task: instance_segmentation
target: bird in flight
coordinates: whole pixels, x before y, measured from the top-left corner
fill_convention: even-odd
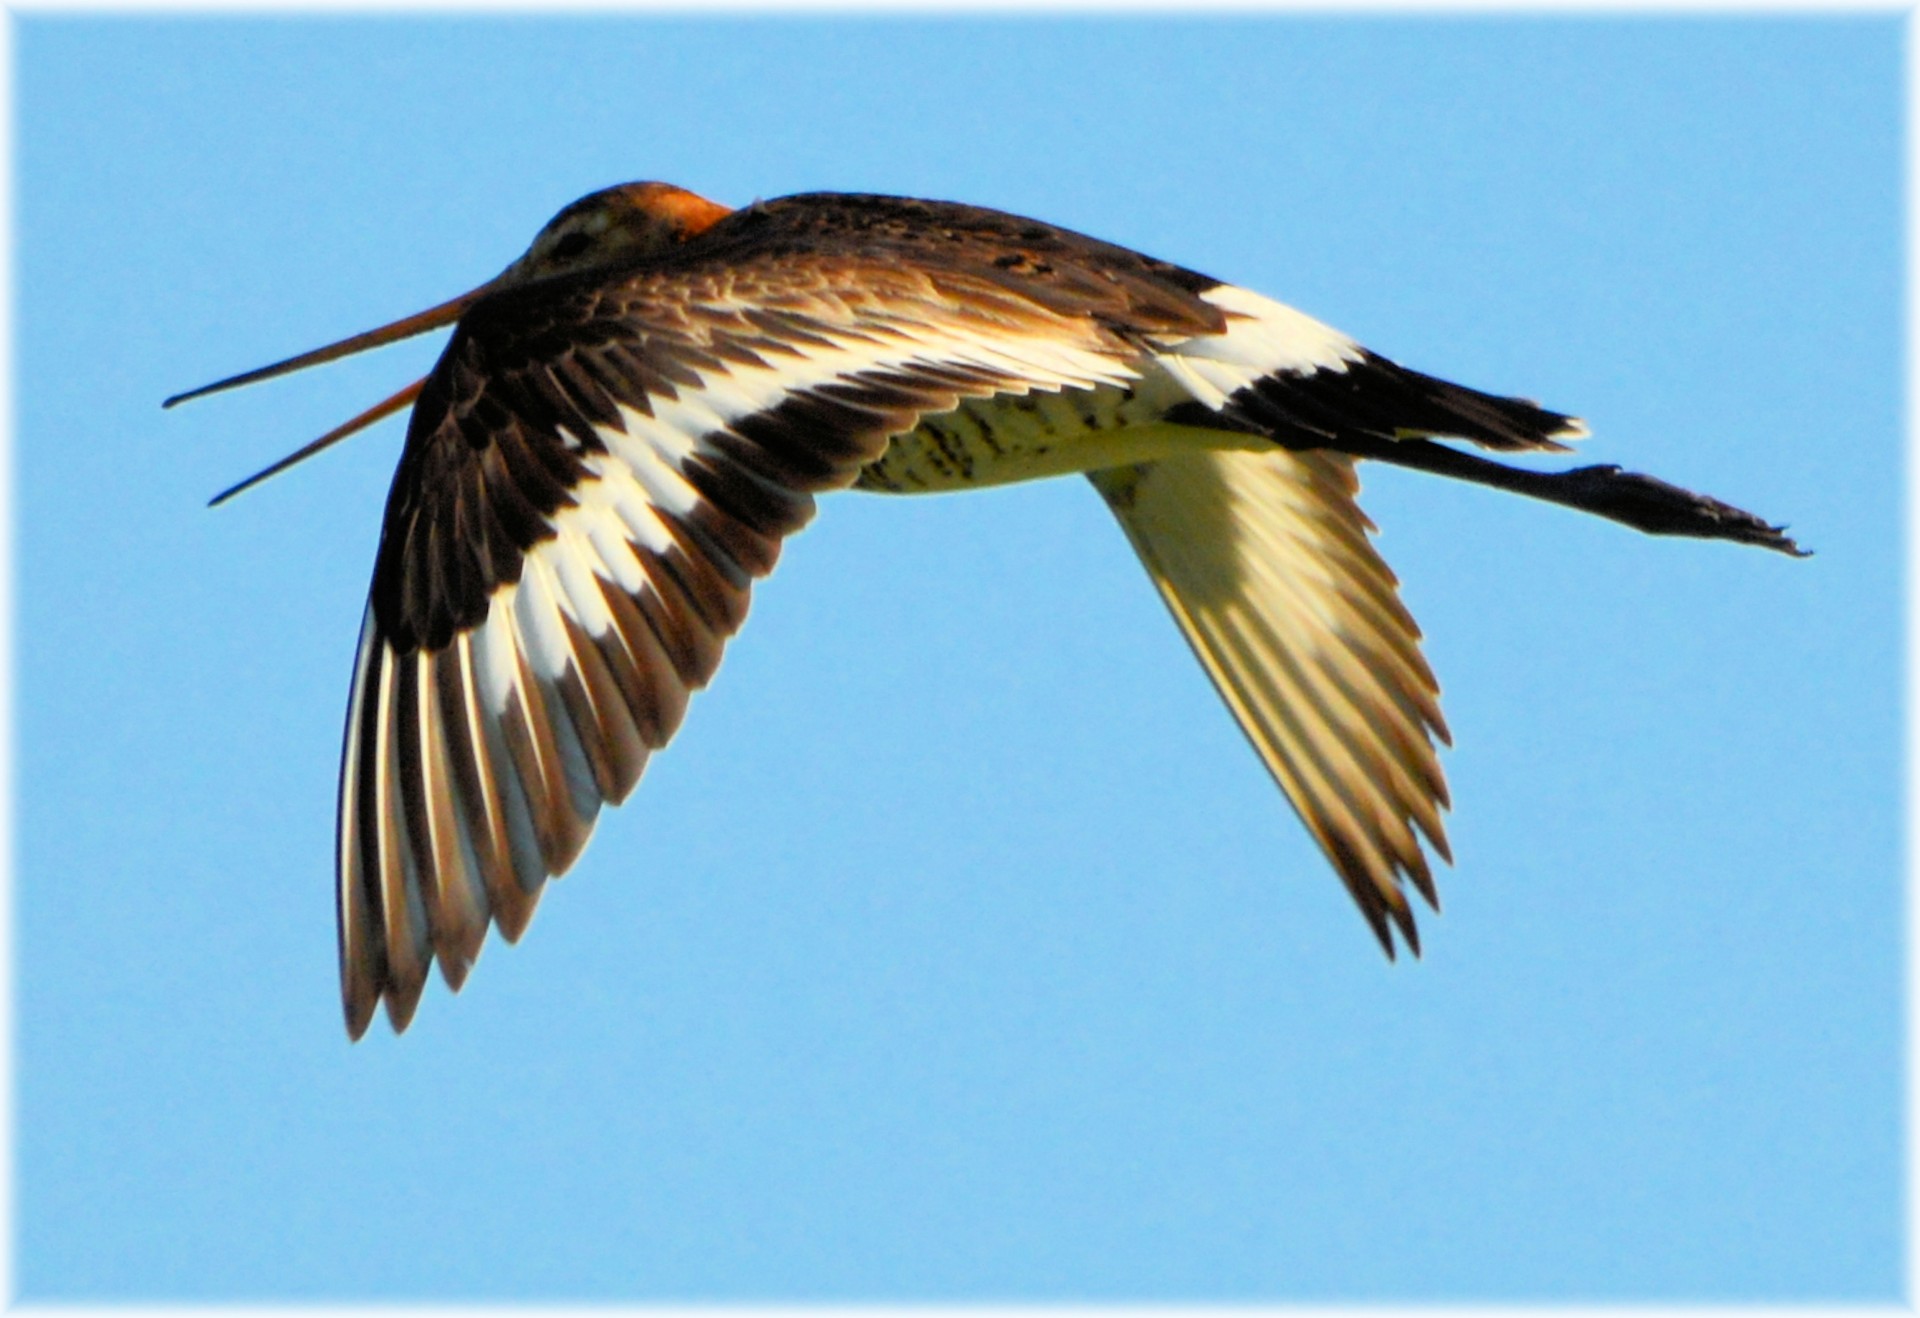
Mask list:
[[[594,193],[562,209],[508,269],[470,293],[377,330],[168,399],[168,406],[453,324],[448,346],[427,376],[215,499],[216,503],[411,403],[406,441],[387,503],[349,695],[338,804],[336,909],[346,1029],[357,1040],[382,1000],[396,1032],[409,1025],[433,962],[457,992],[493,923],[517,941],[546,882],[576,861],[602,805],[625,799],[744,620],[750,591],[827,490],[932,493],[1084,472],[1114,515],[1205,671],[1391,958],[1397,936],[1419,951],[1408,886],[1438,909],[1428,853],[1451,860],[1440,814],[1450,804],[1434,743],[1450,740],[1415,627],[1357,503],[1356,459],[1383,461],[1564,504],[1649,532],[1730,540],[1800,555],[1782,528],[1714,499],[1609,465],[1534,472],[1434,441],[1444,437],[1498,453],[1553,452],[1586,432],[1575,417],[1419,374],[1283,304],[1185,268],[1035,220],[959,204],[869,195],[799,194],[732,210],[671,185],[638,182]]]

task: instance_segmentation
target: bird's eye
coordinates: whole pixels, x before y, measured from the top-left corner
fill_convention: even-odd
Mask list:
[[[564,260],[579,256],[590,244],[590,239],[586,233],[575,229],[558,239],[552,250],[552,257]]]

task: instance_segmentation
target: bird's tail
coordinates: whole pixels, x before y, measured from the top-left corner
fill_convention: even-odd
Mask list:
[[[1752,544],[1796,556],[1807,554],[1778,526],[1733,505],[1644,474],[1601,464],[1548,473],[1511,466],[1437,443],[1433,437],[1465,440],[1482,448],[1507,453],[1560,452],[1588,433],[1580,418],[1547,409],[1527,400],[1489,394],[1417,372],[1356,346],[1337,368],[1275,371],[1245,384],[1213,403],[1195,402],[1168,417],[1192,425],[1221,425],[1265,435],[1288,449],[1322,451],[1376,460],[1541,499],[1613,520],[1650,534],[1687,536]],[[1163,360],[1197,388],[1208,388],[1177,355]]]
[[[1089,474],[1115,514],[1187,640],[1249,740],[1343,880],[1390,957],[1394,927],[1417,954],[1417,933],[1403,879],[1437,907],[1426,849],[1450,861],[1440,814],[1449,802],[1434,743],[1448,737],[1437,703],[1437,685],[1419,650],[1419,630],[1398,599],[1395,578],[1368,541],[1372,526],[1357,506],[1353,459],[1330,452],[1205,451]]]

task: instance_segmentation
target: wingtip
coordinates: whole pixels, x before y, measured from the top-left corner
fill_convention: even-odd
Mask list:
[[[1585,420],[1577,416],[1563,414],[1561,427],[1549,433],[1546,437],[1548,440],[1577,442],[1591,437],[1591,431]]]
[[[487,926],[483,920],[477,929],[460,929],[436,939],[435,958],[443,979],[451,992],[459,993],[478,959],[484,943]]]
[[[1370,904],[1361,899],[1360,904],[1361,912],[1386,958],[1390,963],[1395,961],[1397,957],[1396,946],[1391,927],[1386,916],[1384,906],[1376,904]]]
[[[1815,551],[1804,547],[1786,533],[1789,528],[1787,523],[1769,527],[1773,540],[1769,546],[1792,557],[1803,559],[1814,557]]]
[[[1417,959],[1421,953],[1418,930],[1411,907],[1406,901],[1403,893],[1395,893],[1396,899],[1388,908],[1395,926],[1404,940],[1411,955]]]
[[[522,888],[514,887],[513,892],[518,899],[511,902],[501,900],[497,894],[494,900],[494,922],[504,940],[510,945],[517,944],[531,923],[538,906],[540,893],[528,893]],[[515,879],[508,877],[506,883],[514,883]]]
[[[1406,867],[1406,875],[1430,909],[1438,909],[1437,886],[1430,866],[1424,854],[1416,848],[1411,857],[1412,863]]]
[[[424,991],[425,983],[424,975],[417,983],[405,986],[390,985],[385,994],[385,1002],[388,1019],[395,1035],[403,1034],[411,1023]]]
[[[374,1011],[375,999],[358,999],[348,995],[343,1004],[344,1023],[350,1043],[357,1043],[365,1034],[370,1024]]]

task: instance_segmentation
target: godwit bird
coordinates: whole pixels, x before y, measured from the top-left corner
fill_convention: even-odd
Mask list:
[[[338,811],[337,896],[341,979],[347,1030],[358,1039],[382,998],[396,1032],[409,1024],[433,960],[457,992],[494,921],[510,942],[524,931],[544,882],[578,857],[601,805],[625,798],[744,619],[750,591],[825,491],[938,492],[1084,471],[1112,511],[1222,698],[1392,957],[1395,931],[1419,951],[1405,882],[1438,908],[1426,850],[1450,860],[1439,811],[1450,805],[1433,739],[1449,740],[1414,625],[1356,503],[1355,459],[1388,461],[1580,508],[1652,533],[1727,539],[1800,554],[1783,530],[1731,506],[1613,466],[1527,472],[1431,442],[1447,436],[1501,452],[1557,450],[1586,431],[1573,417],[1401,368],[1296,310],[1207,276],[1037,221],[963,205],[875,196],[804,194],[732,210],[670,185],[640,182],[595,193],[564,208],[502,274],[466,295],[378,330],[169,399],[168,406],[455,323],[453,337],[430,375],[216,499],[215,503],[412,402],[407,440],[389,496],[349,697]]]

